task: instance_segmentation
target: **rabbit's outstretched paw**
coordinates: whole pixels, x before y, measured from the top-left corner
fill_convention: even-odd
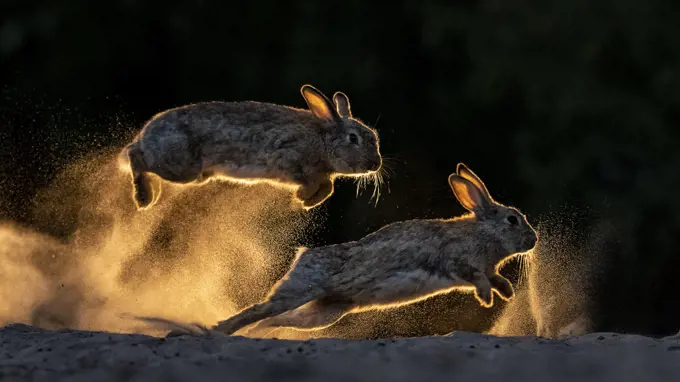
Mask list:
[[[315,187],[308,187],[302,186],[298,192],[298,197],[301,201],[304,209],[308,210],[313,208],[321,204],[332,195],[333,191],[333,186],[332,182],[328,181],[316,185]],[[311,189],[316,188],[315,192],[309,195]]]
[[[489,280],[493,289],[495,289],[498,295],[503,299],[507,301],[511,300],[514,296],[514,290],[512,285],[509,280],[502,276],[497,274],[496,274],[489,277]]]
[[[487,289],[476,288],[475,291],[475,297],[483,307],[488,308],[492,306],[493,304],[493,297],[491,288]]]

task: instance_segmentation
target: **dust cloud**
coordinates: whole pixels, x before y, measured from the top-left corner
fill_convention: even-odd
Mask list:
[[[136,316],[159,317],[180,322],[198,322],[211,325],[265,296],[272,284],[284,274],[299,242],[323,220],[323,208],[304,212],[291,198],[290,192],[266,185],[245,186],[213,181],[198,187],[163,183],[162,199],[151,209],[139,212],[135,208],[129,174],[120,171],[117,155],[119,149],[111,149],[79,160],[65,168],[47,188],[35,196],[34,226],[30,229],[8,222],[0,223],[0,323],[21,322],[48,328],[65,328],[158,334],[167,331],[130,318]]]
[[[120,169],[117,149],[110,149],[80,159],[65,168],[50,185],[35,196],[34,223],[30,229],[11,222],[0,223],[0,326],[12,322],[22,322],[46,328],[66,328],[164,335],[168,328],[137,320],[131,317],[157,317],[180,323],[198,322],[209,326],[262,299],[277,280],[285,274],[298,245],[324,221],[323,206],[306,212],[293,199],[289,191],[264,184],[247,186],[214,180],[200,186],[181,186],[163,182],[161,199],[153,208],[139,212],[135,208],[129,174]],[[589,308],[593,272],[606,230],[604,225],[583,234],[576,226],[578,219],[563,213],[544,218],[537,226],[541,240],[531,256],[522,257],[520,281],[516,286],[516,297],[504,307],[488,333],[499,335],[541,335],[549,337],[590,332],[592,325]],[[377,324],[398,327],[409,322],[409,317],[396,311],[363,316],[349,325],[338,325],[315,332],[282,329],[266,332],[247,332],[249,336],[300,339],[316,337],[362,338],[368,336]]]
[[[412,306],[386,310],[348,315],[336,325],[314,332],[279,329],[264,331],[246,330],[244,335],[257,337],[301,339],[327,337],[358,339],[376,338],[375,328],[385,328],[377,337],[390,337],[407,335],[414,332],[422,332],[422,327],[428,325],[433,329],[438,328],[437,324],[452,315],[460,322],[460,330],[473,330],[475,320],[482,321],[484,315],[489,316],[496,312],[486,333],[501,336],[538,336],[553,338],[588,334],[595,331],[593,301],[596,290],[596,280],[603,268],[603,254],[608,240],[616,236],[612,226],[603,220],[589,216],[593,211],[570,207],[565,207],[540,218],[536,227],[541,237],[536,248],[524,255],[515,257],[501,268],[501,274],[516,273],[515,291],[517,296],[509,302],[502,302],[500,298],[494,297],[498,307],[491,310],[480,308],[472,296],[463,296],[464,292],[456,291],[458,304],[449,303],[439,305],[436,297],[419,303],[419,308]],[[433,314],[423,316],[415,313],[416,308]]]
[[[593,299],[599,270],[603,261],[602,256],[608,238],[613,236],[612,226],[600,220],[593,226],[584,227],[580,224],[584,219],[585,212],[566,208],[560,212],[547,215],[542,218],[536,228],[540,235],[539,242],[530,255],[523,258],[519,283],[515,286],[516,296],[505,307],[488,333],[496,335],[514,336],[537,335],[549,338],[561,338],[566,336],[583,335],[592,332],[594,328],[593,313]]]

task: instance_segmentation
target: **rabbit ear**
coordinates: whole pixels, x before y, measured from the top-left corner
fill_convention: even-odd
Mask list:
[[[449,177],[449,183],[456,197],[463,207],[477,215],[479,215],[485,211],[489,206],[490,202],[486,197],[482,190],[481,190],[473,183],[457,174],[451,174]]]
[[[483,192],[485,196],[489,201],[493,201],[488,190],[482,180],[471,170],[463,163],[458,163],[456,171],[458,175],[468,180],[474,184],[477,188]]]
[[[301,92],[310,110],[317,118],[330,121],[337,121],[340,119],[335,108],[329,99],[318,90],[310,85],[305,85],[301,87]]]
[[[336,106],[337,112],[341,117],[346,118],[351,118],[352,116],[350,104],[348,97],[344,93],[340,92],[336,92],[333,97],[333,100]]]

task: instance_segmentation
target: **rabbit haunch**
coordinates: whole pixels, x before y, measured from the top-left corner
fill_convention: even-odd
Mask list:
[[[327,327],[338,321],[345,314],[364,310],[379,309],[407,304],[456,289],[472,288],[478,301],[485,307],[493,306],[493,290],[503,299],[510,299],[514,294],[511,283],[498,273],[498,268],[512,256],[531,250],[538,240],[536,232],[517,209],[499,204],[492,199],[483,183],[474,173],[461,163],[449,178],[450,185],[460,203],[472,213],[451,219],[411,220],[390,224],[357,241],[309,249],[301,249],[289,272],[274,287],[265,301],[247,308],[217,325],[214,330],[229,334],[261,320],[256,328],[285,327],[311,330]]]
[[[160,182],[156,187],[152,186],[150,175],[154,174],[163,180],[176,183],[201,183],[213,178],[223,178],[248,182],[264,181],[296,188],[296,196],[307,210],[319,205],[333,193],[333,181],[336,176],[368,176],[380,170],[382,164],[377,132],[352,117],[349,100],[343,93],[336,92],[332,101],[310,85],[300,88],[310,110],[253,101],[235,102],[204,102],[171,109],[154,116],[135,139],[123,152],[123,159],[128,162],[132,177],[135,201],[139,209],[148,207],[158,199]]]

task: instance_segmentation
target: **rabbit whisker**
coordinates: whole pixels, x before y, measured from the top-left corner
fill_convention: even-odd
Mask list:
[[[382,188],[386,185],[388,185],[387,180],[390,175],[386,173],[383,166],[380,170],[360,177],[355,177],[356,189],[356,197],[359,197],[362,191],[367,188],[369,184],[373,184],[373,190],[369,201],[375,200],[375,207],[379,201],[382,194]],[[389,191],[389,185],[388,187],[388,193]]]
[[[387,162],[390,163],[404,163],[406,162],[402,160],[395,157],[388,156],[382,155],[383,163]]]
[[[524,283],[526,278],[525,269],[526,271],[526,260],[524,256],[520,256],[519,261],[519,270],[518,281],[518,285],[520,285]]]

